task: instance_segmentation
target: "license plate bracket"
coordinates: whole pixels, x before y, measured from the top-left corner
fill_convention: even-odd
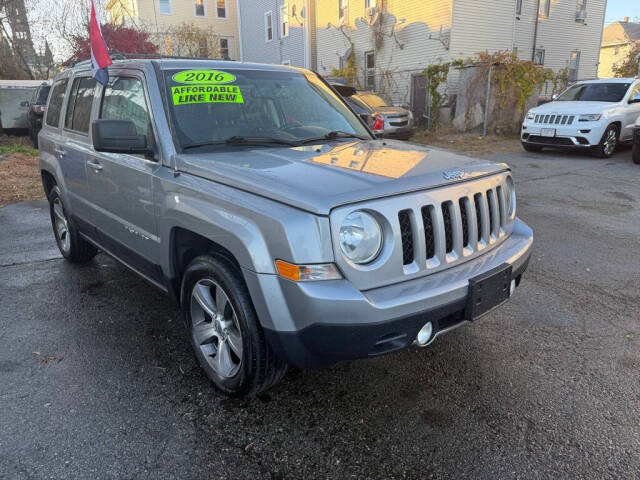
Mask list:
[[[512,266],[508,264],[504,264],[469,280],[469,291],[467,299],[466,312],[467,319],[471,321],[478,319],[504,303],[510,296],[510,290],[512,270]]]
[[[556,129],[554,128],[542,128],[540,132],[540,135],[544,137],[555,137],[556,135]]]

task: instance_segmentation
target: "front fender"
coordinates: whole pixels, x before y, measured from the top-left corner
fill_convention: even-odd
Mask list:
[[[169,169],[162,168],[154,182],[154,195],[157,207],[158,231],[161,239],[168,248],[171,231],[177,227],[191,231],[220,245],[232,253],[241,267],[259,273],[275,274],[275,259],[281,259],[296,263],[324,263],[333,261],[328,219],[305,212],[283,204],[205,179],[182,173],[175,177]],[[175,278],[174,266],[169,264],[170,255],[165,255],[166,263],[162,268]]]

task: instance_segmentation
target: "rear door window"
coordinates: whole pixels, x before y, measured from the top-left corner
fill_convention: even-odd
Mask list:
[[[59,81],[54,85],[53,90],[47,110],[45,122],[48,125],[57,128],[59,124],[61,110],[68,82],[68,78],[63,80]]]
[[[65,128],[80,133],[87,134],[89,130],[91,112],[96,84],[95,78],[87,77],[75,78],[70,94],[65,119]]]
[[[104,119],[121,120],[130,120],[135,124],[138,135],[149,135],[150,120],[144,92],[142,80],[131,77],[112,77],[104,91],[100,114],[100,118]]]

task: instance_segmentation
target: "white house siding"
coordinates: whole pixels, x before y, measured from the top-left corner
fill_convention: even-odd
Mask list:
[[[502,50],[512,50],[516,47],[519,58],[530,60],[532,55],[538,0],[522,0],[522,15],[516,16],[516,0],[454,0],[453,13],[453,25],[451,53],[453,58],[469,58],[482,51],[496,52]],[[549,17],[539,19],[536,47],[545,49],[545,67],[558,71],[568,66],[570,57],[572,51],[580,51],[581,55],[578,74],[578,78],[591,78],[596,76],[601,35],[607,0],[587,0],[587,17],[584,23],[575,21],[577,0],[551,0]]]
[[[365,87],[365,52],[375,51],[375,89],[389,98],[395,104],[410,104],[411,75],[421,73],[429,64],[446,62],[450,59],[449,52],[445,46],[449,41],[451,21],[451,0],[437,2],[421,0],[388,0],[378,3],[384,13],[382,17],[384,37],[381,48],[375,49],[373,29],[365,18],[365,0],[350,0],[347,20],[341,31],[336,27],[339,23],[337,0],[317,1],[317,35],[318,69],[319,73],[329,75],[332,69],[340,67],[340,58],[346,54],[353,44],[359,76],[360,86]],[[391,35],[395,25],[395,38]]]
[[[240,11],[240,26],[242,33],[243,60],[250,62],[272,63],[276,64],[289,63],[294,66],[305,67],[305,43],[304,20],[301,13],[305,2],[301,0],[238,0]],[[280,30],[280,7],[286,4],[289,14],[289,35],[282,38]],[[265,32],[265,14],[268,10],[272,12],[273,28],[273,40],[267,42]],[[292,15],[294,10],[294,4],[296,16]]]

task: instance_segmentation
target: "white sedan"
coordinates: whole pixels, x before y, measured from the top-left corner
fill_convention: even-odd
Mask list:
[[[524,150],[532,152],[540,151],[545,147],[567,147],[588,149],[597,156],[608,159],[613,153],[618,143],[633,141],[635,123],[640,113],[640,78],[616,78],[584,81],[579,82],[569,87],[552,101],[529,110],[522,125],[521,140]]]

